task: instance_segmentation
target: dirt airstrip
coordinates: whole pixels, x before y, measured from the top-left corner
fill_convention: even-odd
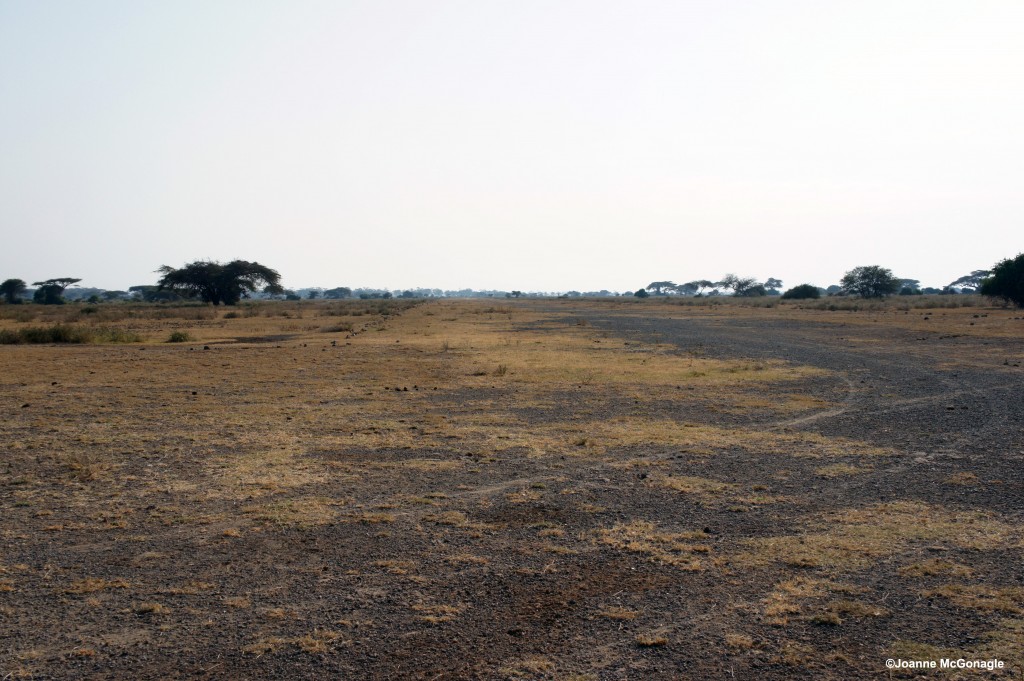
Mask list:
[[[0,678],[295,679],[769,679],[976,678],[989,672],[888,670],[885,660],[1000,659],[1006,679],[1024,675],[1024,316],[1011,309],[888,303],[844,309],[796,305],[682,304],[631,300],[562,300],[254,303],[234,309],[102,305],[93,310],[25,308],[0,318],[0,330],[57,323],[125,329],[141,342],[0,346]]]

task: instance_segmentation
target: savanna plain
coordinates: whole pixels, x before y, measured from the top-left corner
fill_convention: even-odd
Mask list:
[[[1019,678],[1024,674],[1024,367],[1024,314],[966,296],[893,298],[886,301],[496,300],[250,302],[234,307],[115,304],[0,307],[0,334],[26,341],[45,328],[81,342],[0,344],[0,678],[281,679],[560,679]],[[927,660],[943,658],[1000,659],[1006,667],[997,672],[887,670],[885,659]]]

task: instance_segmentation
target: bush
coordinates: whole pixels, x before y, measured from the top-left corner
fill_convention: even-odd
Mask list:
[[[786,291],[781,297],[784,299],[817,299],[821,297],[821,293],[817,286],[809,284],[803,284],[794,287]]]
[[[650,294],[645,290],[647,289],[638,289],[633,295],[638,298],[645,298],[649,297]]]
[[[0,344],[59,344],[68,343],[72,344],[83,343],[125,343],[140,342],[144,339],[136,333],[119,329],[109,328],[90,329],[76,326],[61,324],[57,324],[49,327],[29,327],[17,330],[0,330]]]
[[[47,327],[29,327],[12,331],[4,330],[0,336],[0,343],[9,344],[35,344],[58,343],[83,343],[90,342],[92,335],[90,331],[83,328],[60,324]]]
[[[179,343],[188,342],[192,340],[192,338],[187,332],[181,331],[176,331],[171,333],[167,341],[165,342],[172,343]]]
[[[1024,252],[1013,259],[1006,259],[996,264],[992,271],[992,275],[983,281],[979,292],[986,296],[1002,299],[1007,302],[1011,302],[1017,306],[1024,308]]]
[[[93,330],[87,342],[100,343],[135,343],[144,341],[142,336],[137,333],[117,328],[98,328]]]

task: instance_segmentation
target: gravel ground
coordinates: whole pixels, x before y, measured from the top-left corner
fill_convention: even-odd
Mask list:
[[[241,410],[281,376],[302,377],[302,389],[283,390],[268,413],[284,425],[317,409],[298,463],[336,473],[266,496],[278,506],[338,499],[334,520],[301,525],[261,520],[265,508],[246,498],[211,497],[190,515],[209,479],[191,449],[159,439],[160,406],[204,397],[184,383],[150,395],[152,443],[118,458],[115,477],[61,487],[60,470],[31,438],[46,435],[33,414],[50,407],[71,432],[86,432],[96,413],[75,406],[91,393],[72,385],[136,361],[141,375],[156,374],[174,349],[67,351],[66,377],[46,373],[3,386],[7,438],[28,444],[10,449],[0,476],[4,546],[0,562],[0,678],[403,679],[891,679],[884,659],[939,654],[1008,655],[1006,677],[1019,677],[1024,605],[1023,537],[1024,379],[1022,337],[946,334],[839,312],[793,318],[781,312],[643,313],[646,308],[523,302],[564,317],[536,328],[586,329],[616,340],[687,356],[782,361],[827,370],[793,383],[750,389],[762,406],[727,405],[723,396],[684,388],[638,399],[613,387],[570,385],[534,401],[490,376],[428,393],[373,386],[399,414],[403,399],[417,395],[424,412],[394,427],[438,431],[441,423],[505,414],[536,430],[626,416],[741,432],[748,438],[694,450],[649,437],[596,454],[528,456],[514,446],[486,451],[453,435],[449,447],[342,449],[326,444],[346,426],[329,420],[333,404],[365,398],[375,356],[362,354],[352,393],[338,391],[330,372],[358,350],[302,340],[265,350],[216,348],[204,368],[212,388],[227,385]],[[229,366],[247,352],[269,372],[251,387]],[[824,406],[786,413],[770,408],[770,401],[801,391]],[[657,476],[720,483],[721,490],[682,492],[654,484]],[[64,390],[60,402],[42,406],[23,393]],[[402,462],[427,459],[446,466],[401,466]],[[106,378],[100,398],[120,395]],[[821,473],[826,464],[849,469],[835,476]],[[804,546],[823,552],[824,560],[804,556]]]

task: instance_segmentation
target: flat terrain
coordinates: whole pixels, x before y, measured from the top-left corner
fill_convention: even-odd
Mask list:
[[[887,671],[885,659],[999,658],[1007,679],[1024,675],[1024,314],[995,307],[936,307],[944,301],[864,305],[693,305],[631,300],[260,303],[233,308],[130,306],[0,309],[0,330],[67,322],[135,333],[142,343],[0,346],[0,678],[355,679],[865,679],[937,676],[938,672]],[[943,678],[992,678],[988,672],[960,671]],[[190,340],[165,343],[174,331]]]

